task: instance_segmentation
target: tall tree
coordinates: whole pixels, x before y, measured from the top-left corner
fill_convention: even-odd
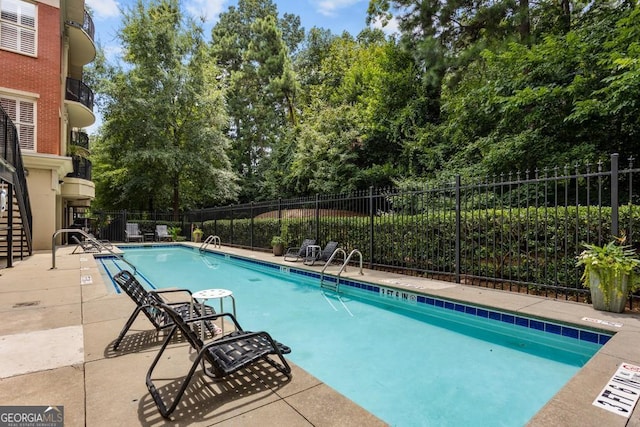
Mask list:
[[[157,209],[172,208],[176,215],[180,210],[234,199],[238,190],[226,152],[228,144],[222,130],[227,121],[224,111],[223,95],[216,80],[219,73],[214,64],[209,61],[201,29],[191,20],[184,18],[178,0],[153,0],[147,3],[139,0],[136,5],[125,11],[120,36],[124,50],[124,66],[105,66],[100,83],[104,121],[95,151],[98,165],[95,178],[99,197],[107,197],[114,201],[111,207]]]
[[[569,32],[549,35],[539,43],[530,47],[514,43],[500,53],[484,51],[482,57],[475,61],[457,86],[444,92],[443,123],[424,140],[420,151],[436,153],[443,161],[435,166],[466,174],[503,173],[516,170],[529,171],[586,160],[593,162],[615,151],[628,156],[639,150],[637,140],[638,128],[638,47],[637,38],[640,33],[637,8],[616,2],[601,2],[580,13],[574,12],[576,21]],[[425,168],[428,163],[422,159]]]
[[[241,200],[254,200],[266,196],[262,186],[263,175],[269,168],[272,151],[285,140],[297,121],[296,97],[298,92],[298,86],[291,62],[290,52],[296,50],[304,32],[299,26],[299,19],[290,14],[281,19],[277,19],[277,7],[269,0],[240,0],[237,7],[232,7],[220,16],[220,20],[212,30],[211,53],[222,69],[222,81],[227,89],[227,107],[230,118],[229,136],[232,141],[231,156],[234,168],[242,179]]]

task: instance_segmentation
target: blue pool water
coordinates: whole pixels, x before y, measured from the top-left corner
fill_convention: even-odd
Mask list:
[[[202,255],[196,250],[178,247],[148,247],[137,249],[125,249],[125,258],[138,267],[139,275],[156,287],[187,287],[193,291],[210,288],[225,288],[233,291],[236,301],[238,319],[246,330],[266,330],[293,349],[288,358],[321,380],[390,424],[397,426],[522,426],[599,350],[609,336],[588,331],[420,296],[395,294],[389,289],[352,283],[341,285],[341,293],[323,292],[318,285],[318,280],[294,273],[296,263],[285,272],[267,266],[213,254]]]

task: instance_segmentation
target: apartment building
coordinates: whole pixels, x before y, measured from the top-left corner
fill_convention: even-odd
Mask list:
[[[95,195],[95,187],[91,179],[91,164],[89,160],[89,137],[81,130],[95,123],[93,108],[93,92],[83,81],[83,67],[94,60],[96,52],[93,21],[85,9],[85,0],[0,0],[0,104],[16,126],[23,161],[32,213],[32,250],[51,249],[52,234],[58,229],[69,226],[77,215],[89,207]]]

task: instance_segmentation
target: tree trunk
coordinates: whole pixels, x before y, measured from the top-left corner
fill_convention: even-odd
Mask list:
[[[179,176],[176,174],[173,180],[173,219],[174,221],[178,221],[179,217],[178,215],[179,211]]]
[[[521,42],[523,44],[528,45],[530,40],[530,23],[529,4],[529,0],[519,0],[519,9],[520,21],[519,30]]]
[[[570,0],[560,0],[560,4],[562,15],[561,20],[563,27],[563,33],[568,33],[571,28],[571,15]]]

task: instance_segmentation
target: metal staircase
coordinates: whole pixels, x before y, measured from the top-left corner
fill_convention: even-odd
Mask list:
[[[2,197],[6,202],[4,210],[0,209],[0,258],[8,258],[10,253],[14,256],[18,256],[21,258],[30,254],[29,245],[19,206],[15,201],[14,194],[8,195],[8,185],[4,184],[0,184],[0,192],[4,191],[5,195]],[[9,250],[11,245],[11,252]],[[10,190],[14,193],[13,189]]]
[[[4,110],[0,107],[0,191],[3,191],[2,202],[0,209],[0,258],[6,261],[6,267],[12,267],[14,255],[22,257],[32,255],[32,217],[26,181],[26,176],[19,145],[18,134],[14,125]]]

